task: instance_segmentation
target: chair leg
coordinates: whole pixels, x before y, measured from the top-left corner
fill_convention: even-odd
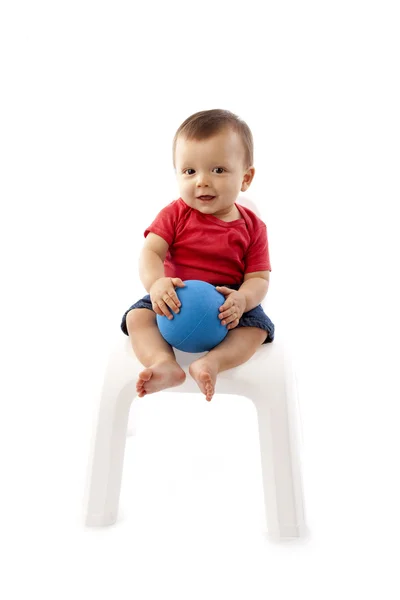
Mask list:
[[[117,353],[111,357],[104,380],[97,421],[95,426],[89,463],[87,485],[85,497],[86,513],[85,524],[90,527],[112,525],[117,520],[120,493],[129,414],[131,404],[136,395],[135,384],[136,379],[133,375],[127,380],[126,372],[129,374],[129,357]]]
[[[129,415],[128,427],[127,432],[127,437],[135,437],[140,426],[141,415],[143,410],[143,405],[140,401],[140,398],[136,396],[136,400],[132,403]]]
[[[305,524],[304,503],[298,437],[297,393],[294,376],[290,364],[286,363],[283,367],[287,372],[277,371],[275,377],[270,378],[262,392],[258,392],[259,397],[255,404],[257,408],[266,517],[269,538],[280,540],[307,537],[308,530]],[[267,401],[261,401],[261,394],[268,395]]]

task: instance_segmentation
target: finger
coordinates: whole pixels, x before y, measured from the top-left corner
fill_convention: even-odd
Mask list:
[[[224,312],[219,315],[220,318],[225,319],[232,316],[237,314],[235,308],[233,307]]]
[[[170,307],[170,309],[177,313],[179,312],[179,309],[175,302],[175,294],[173,294],[174,297],[164,295],[163,301],[166,305]]]
[[[164,293],[163,300],[168,306],[176,312],[178,312],[178,310],[177,309],[180,303],[179,299],[176,293],[175,293],[173,289],[172,291]]]
[[[171,319],[173,318],[169,310],[167,305],[164,300],[161,299],[159,302],[159,306],[162,312],[162,315],[167,317],[167,318]]]
[[[152,304],[152,308],[153,310],[156,314],[161,316],[162,314],[157,304],[155,302]]]
[[[160,307],[157,304],[156,307],[154,310],[158,316],[164,316],[164,314]]]
[[[164,300],[169,307],[176,313],[180,312],[179,311],[180,302],[179,299],[175,293],[169,293],[172,295],[168,296],[164,296]]]
[[[173,307],[175,311],[175,312],[179,312],[179,307],[181,307],[181,303],[176,293],[172,294],[172,298],[174,305],[173,303]]]
[[[220,313],[222,314],[226,314],[227,316],[229,309],[232,307],[229,304],[227,305],[223,305],[225,306],[220,307]]]
[[[239,321],[239,319],[236,319],[232,322],[234,323],[229,324],[227,328],[229,330],[234,328],[238,325]]]

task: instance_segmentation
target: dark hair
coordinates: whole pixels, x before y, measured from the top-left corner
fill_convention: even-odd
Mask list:
[[[244,160],[246,169],[253,165],[253,137],[250,129],[246,123],[236,115],[227,110],[216,109],[201,111],[194,114],[187,118],[179,127],[174,137],[173,144],[173,165],[175,170],[175,157],[176,145],[178,137],[182,136],[189,140],[193,139],[200,140],[206,139],[214,135],[219,133],[226,128],[230,128],[234,131],[238,133],[241,138],[245,151],[245,156]]]

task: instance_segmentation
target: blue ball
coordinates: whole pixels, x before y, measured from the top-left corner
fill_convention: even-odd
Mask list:
[[[176,287],[175,291],[181,303],[180,312],[176,313],[169,309],[173,318],[169,319],[165,316],[156,315],[158,327],[165,340],[172,346],[181,351],[194,353],[208,351],[220,343],[228,333],[227,327],[223,325],[218,317],[220,312],[219,308],[225,301],[224,295],[217,291],[214,286],[206,282],[198,280],[185,280],[185,287]]]

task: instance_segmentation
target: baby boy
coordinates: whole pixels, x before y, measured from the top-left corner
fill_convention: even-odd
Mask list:
[[[275,326],[264,312],[260,304],[267,294],[271,269],[266,225],[254,212],[236,203],[239,193],[248,189],[254,176],[252,134],[246,123],[230,111],[215,109],[196,113],[186,119],[176,132],[173,143],[173,160],[180,196],[161,210],[153,222],[144,233],[145,241],[139,258],[139,276],[148,294],[129,308],[123,316],[121,328],[130,338],[134,353],[145,368],[140,372],[136,387],[138,397],[182,384],[187,376],[177,362],[173,349],[160,334],[156,320],[156,314],[172,319],[172,313],[178,313],[181,306],[175,288],[184,286],[183,280],[197,279],[211,283],[226,298],[218,316],[229,332],[222,342],[190,365],[189,371],[208,401],[213,398],[218,372],[236,367],[249,359],[261,344],[273,342]]]

